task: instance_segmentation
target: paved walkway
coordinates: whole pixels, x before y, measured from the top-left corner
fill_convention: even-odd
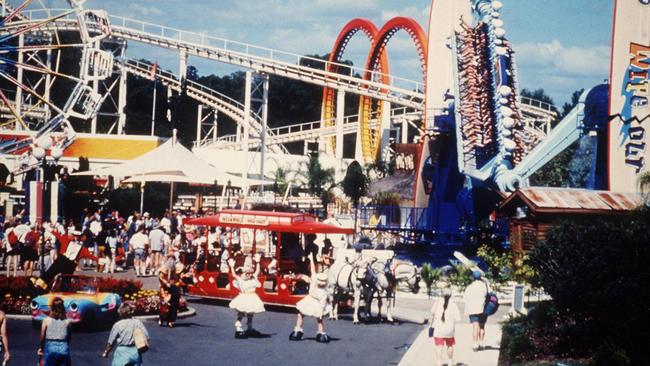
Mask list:
[[[471,339],[472,327],[470,323],[461,323],[456,325],[456,331],[455,335],[456,343],[454,354],[455,362],[459,365],[484,366],[493,366],[497,365],[499,356],[499,349],[501,337],[501,328],[499,324],[487,324],[486,329],[485,350],[475,352],[471,349],[472,343]],[[433,339],[428,337],[428,328],[425,326],[400,362],[398,366],[428,366],[435,365],[435,347],[433,343]],[[448,362],[445,355],[443,361],[443,365]]]

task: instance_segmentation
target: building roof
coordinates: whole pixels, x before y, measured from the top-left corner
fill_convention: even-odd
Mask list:
[[[641,195],[637,193],[629,193],[568,188],[542,187],[531,187],[520,189],[513,193],[502,202],[500,206],[502,210],[513,206],[522,200],[533,212],[546,213],[582,213],[586,214],[611,213],[628,211],[633,210],[638,207],[643,203],[643,199]]]

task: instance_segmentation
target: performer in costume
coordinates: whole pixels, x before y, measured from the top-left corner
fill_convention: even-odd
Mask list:
[[[256,337],[261,336],[259,332],[253,328],[253,318],[256,313],[260,313],[265,311],[264,304],[256,293],[256,288],[261,285],[257,278],[260,270],[260,254],[255,254],[255,268],[254,270],[251,262],[244,266],[241,276],[237,275],[234,268],[235,260],[231,258],[228,262],[234,278],[234,285],[241,293],[230,302],[229,307],[237,311],[237,319],[235,323],[236,330],[235,334],[235,338],[239,338]],[[247,331],[243,330],[241,321],[245,315],[247,318]]]
[[[302,339],[303,333],[302,325],[304,321],[304,317],[308,316],[316,318],[318,330],[316,338],[317,342],[322,343],[328,343],[330,339],[324,330],[323,315],[329,311],[331,296],[327,285],[328,277],[327,272],[316,272],[314,261],[310,260],[311,277],[307,279],[310,283],[309,293],[301,300],[296,305],[298,312],[294,330],[290,335],[289,339],[293,341],[298,341]]]
[[[77,231],[72,231],[66,236],[55,231],[52,231],[52,234],[60,244],[60,254],[48,269],[37,279],[33,280],[35,286],[43,290],[47,290],[49,285],[57,274],[73,274],[78,264],[79,259],[86,258],[97,261],[97,257],[91,254],[87,247],[83,246],[84,239],[82,234]]]

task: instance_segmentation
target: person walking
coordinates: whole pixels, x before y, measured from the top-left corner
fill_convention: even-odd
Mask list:
[[[18,235],[14,231],[14,227],[11,223],[7,223],[5,227],[5,233],[4,242],[6,250],[6,276],[11,278],[11,269],[13,265],[13,277],[16,277],[20,258],[20,250],[21,252]]]
[[[153,230],[151,230],[149,234],[149,238],[151,262],[151,274],[157,274],[162,263],[162,253],[165,233],[160,226],[155,226]]]
[[[443,357],[443,348],[446,347],[447,355],[449,362],[447,365],[454,366],[455,325],[460,319],[460,314],[458,309],[451,299],[452,291],[448,288],[442,289],[442,297],[434,303],[430,311],[430,325],[434,330],[433,335],[436,348],[436,365],[441,366]]]
[[[69,345],[71,337],[71,323],[67,318],[63,300],[59,297],[53,297],[50,309],[50,314],[42,321],[40,336],[40,346],[36,354],[43,359],[43,366],[71,366],[71,361]]]
[[[146,275],[146,265],[145,267],[146,254],[145,250],[149,242],[148,236],[145,233],[145,227],[146,226],[142,225],[138,228],[138,232],[133,235],[129,241],[129,245],[130,249],[134,251],[134,265],[137,278],[138,277]]]
[[[9,339],[7,329],[7,321],[5,313],[2,311],[0,311],[0,352],[2,353],[2,357],[3,365],[7,365],[11,357],[9,347]]]
[[[111,350],[115,349],[111,366],[143,366],[142,355],[136,346],[136,333],[140,332],[149,344],[149,335],[143,323],[137,319],[133,319],[134,310],[133,306],[127,303],[122,303],[118,309],[118,313],[121,319],[112,326],[107,345],[100,357],[107,358]]]
[[[489,290],[487,283],[482,280],[481,272],[477,271],[473,271],[472,274],[473,281],[466,289],[464,295],[465,311],[465,315],[469,316],[469,320],[472,325],[472,337],[473,343],[472,350],[477,351],[483,349],[484,345],[485,331],[485,325],[488,317],[484,314],[485,302],[487,294]]]
[[[253,328],[253,318],[256,313],[260,313],[265,311],[264,304],[255,292],[260,283],[257,277],[259,273],[260,267],[259,263],[260,257],[257,253],[255,257],[256,267],[255,271],[251,264],[244,266],[241,276],[236,274],[234,267],[236,261],[232,258],[228,260],[229,265],[234,278],[234,285],[239,289],[240,293],[230,302],[229,307],[237,312],[237,319],[235,323],[236,330],[235,337],[241,339],[250,337],[256,337],[261,334]],[[241,321],[245,315],[247,318],[247,331],[243,330]]]

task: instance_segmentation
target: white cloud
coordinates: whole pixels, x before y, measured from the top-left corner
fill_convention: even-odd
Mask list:
[[[610,50],[608,46],[583,47],[566,47],[558,40],[554,40],[548,43],[525,43],[513,46],[517,56],[517,62],[522,66],[530,66],[543,68],[547,68],[555,73],[559,73],[569,76],[601,76],[606,77],[608,73],[610,61]]]
[[[414,6],[410,6],[402,9],[390,9],[381,11],[381,19],[384,23],[397,16],[409,17],[415,19],[426,32],[428,26],[429,6],[427,6],[420,8]],[[382,25],[378,25],[379,27]]]
[[[130,9],[144,15],[161,15],[162,11],[159,7],[154,5],[150,6],[146,6],[140,5],[136,3],[131,3],[129,6]]]

